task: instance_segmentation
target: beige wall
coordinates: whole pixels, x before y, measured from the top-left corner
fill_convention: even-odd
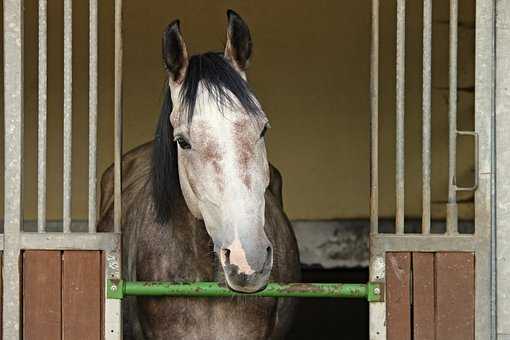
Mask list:
[[[190,53],[222,49],[225,38],[226,8],[232,8],[239,12],[251,26],[255,48],[249,79],[271,121],[272,128],[268,134],[269,159],[283,172],[285,206],[291,218],[328,218],[367,217],[369,180],[369,53],[370,1],[329,1],[297,2],[288,0],[274,1],[145,1],[125,0],[125,37],[124,146],[126,150],[151,139],[157,118],[165,75],[161,66],[160,45],[161,32],[167,23],[179,17]],[[419,217],[421,207],[421,8],[420,1],[408,2],[406,121],[406,214]],[[83,219],[87,216],[87,157],[88,123],[87,110],[88,10],[86,1],[75,1],[74,6],[74,61],[73,212],[74,218]],[[448,2],[434,2],[433,127],[433,213],[436,218],[444,215],[442,200],[446,199],[447,177],[447,117]],[[62,2],[50,1],[49,34],[48,219],[59,219],[62,211],[62,27]],[[381,187],[380,208],[382,216],[392,216],[394,208],[394,57],[394,2],[383,1],[381,9],[381,113],[380,123]],[[26,80],[25,189],[25,216],[31,220],[36,216],[36,95],[37,85],[36,28],[35,1],[26,1]],[[100,1],[100,80],[99,175],[112,160],[113,138],[113,10],[111,1]],[[459,126],[466,129],[473,129],[473,93],[469,91],[474,82],[473,1],[461,1],[460,87],[469,89],[459,94]],[[471,143],[461,139],[459,145],[459,182],[468,183],[472,176]],[[463,204],[461,216],[471,217],[471,205]]]

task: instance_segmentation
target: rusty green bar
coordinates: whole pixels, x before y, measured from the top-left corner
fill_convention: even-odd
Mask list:
[[[370,301],[382,301],[383,297],[383,288],[381,283],[350,283],[346,284],[338,283],[290,283],[286,284],[276,283],[269,283],[264,290],[251,294],[235,292],[227,287],[216,282],[173,283],[165,282],[121,281],[110,280],[108,283],[107,297],[111,299],[121,299],[125,296],[179,296],[202,297],[221,297],[244,296],[273,297],[326,298],[364,298]]]

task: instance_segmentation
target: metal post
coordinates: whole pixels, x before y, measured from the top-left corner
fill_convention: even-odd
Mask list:
[[[20,0],[3,0],[4,28],[4,96],[5,134],[5,172],[4,241],[3,264],[3,339],[15,340],[20,339],[20,326],[21,322],[20,303],[20,234],[23,217],[22,194],[23,154],[23,134],[24,118],[23,95],[23,12],[24,2]]]
[[[404,208],[405,203],[404,194],[405,172],[404,142],[405,138],[404,134],[405,102],[405,12],[405,0],[397,0],[397,38],[396,47],[396,223],[396,234],[404,234],[404,217],[405,219]]]
[[[423,66],[422,75],[423,79],[422,100],[422,234],[430,234],[431,212],[431,65],[432,43],[432,0],[424,0],[423,7]]]
[[[65,0],[64,3],[64,134],[63,139],[64,149],[63,170],[64,168],[63,177],[63,232],[70,232],[71,222],[71,206],[72,184],[72,0]]]
[[[46,229],[46,197],[47,187],[46,183],[47,176],[46,172],[47,156],[47,0],[39,0],[38,15],[38,159],[38,170],[37,174],[38,178],[38,232],[44,232]]]
[[[458,0],[450,0],[450,22],[449,61],[449,138],[448,179],[448,192],[447,215],[447,234],[454,234],[458,232],[457,225],[458,209],[456,199],[456,154],[457,132],[457,58],[458,30],[457,26],[458,22]]]
[[[113,299],[106,299],[104,307],[104,321],[105,319],[104,336],[105,340],[122,340],[122,318],[121,301]],[[110,289],[110,284],[111,280],[120,281],[121,277],[121,256],[120,237],[118,237],[118,241],[116,247],[105,252],[105,271],[104,288],[107,293]],[[113,234],[116,236],[121,236],[118,234]]]
[[[98,84],[98,51],[97,47],[98,37],[98,5],[97,0],[90,0],[89,3],[89,87],[89,167],[88,198],[88,229],[91,233],[96,232],[97,208],[97,200],[96,196],[97,190],[97,183],[96,179],[97,173],[97,122],[98,94],[97,90]]]
[[[370,217],[371,233],[376,234],[378,231],[378,204],[379,192],[378,183],[379,179],[378,166],[378,109],[379,89],[378,90],[379,75],[379,0],[372,0],[372,19],[371,42],[370,86],[371,122],[371,151],[370,156],[371,164],[370,179],[371,177],[370,192]]]
[[[369,304],[369,334],[370,340],[386,340],[386,303],[382,301],[380,302],[373,302]],[[385,281],[385,249],[380,248],[380,243],[373,241],[378,236],[385,236],[385,234],[381,234],[377,235],[373,234],[370,241],[370,254],[369,277],[370,281],[382,284],[384,285]]]
[[[501,76],[496,76],[496,118],[497,124],[495,133],[497,138],[495,147],[497,167],[496,173],[497,191],[493,193],[495,201],[493,205],[496,209],[497,223],[496,230],[493,230],[494,234],[493,240],[497,242],[497,246],[492,250],[498,254],[493,254],[492,283],[493,303],[497,305],[493,312],[493,321],[492,326],[497,323],[497,336],[501,339],[510,338],[510,285],[507,278],[510,277],[510,233],[510,151],[510,139],[508,138],[510,131],[510,77],[504,75],[510,74],[510,36],[510,2],[500,0],[497,4],[496,29],[496,74]],[[495,334],[491,335],[496,338]]]
[[[247,294],[235,292],[224,286],[216,282],[204,282],[182,283],[160,282],[124,281],[117,281],[109,280],[107,296],[111,299],[121,299],[125,296],[181,296],[204,297],[226,297],[239,296],[248,297],[252,296],[265,297],[288,297],[311,298],[365,298],[370,301],[383,301],[383,285],[378,283],[370,283],[366,284],[356,283],[347,284],[335,283],[291,283],[287,284],[273,283],[269,283],[264,290],[254,293]]]
[[[379,196],[378,149],[378,135],[379,75],[379,0],[372,0],[371,56],[370,81],[371,117],[371,166],[370,209],[371,239],[370,243],[372,244],[372,237],[378,233],[378,200]],[[370,340],[378,340],[386,338],[385,314],[386,316],[385,302],[373,302],[369,304],[369,332]],[[374,282],[384,283],[384,261],[379,257],[370,252],[370,263],[369,267],[370,275],[370,280]]]
[[[495,49],[508,47],[504,44],[495,45],[496,39],[505,38],[496,34],[495,29],[500,28],[506,29],[504,25],[496,25],[496,20],[504,17],[504,13],[495,10],[496,4],[504,4],[508,1],[481,0],[476,1],[475,48],[475,130],[478,135],[479,143],[479,159],[476,169],[478,180],[478,186],[475,192],[475,236],[479,246],[476,254],[475,299],[476,322],[475,327],[475,339],[484,339],[495,338],[496,331],[495,298],[496,289],[494,264],[496,256],[495,252],[501,250],[500,246],[495,247],[494,241],[497,236],[494,223],[499,222],[495,215],[495,195],[504,190],[498,180],[498,189],[496,193],[495,184],[495,172],[500,170],[502,164],[495,164],[495,138],[505,138],[495,130],[505,121],[498,121],[495,125],[495,104],[501,105],[500,97],[496,99],[494,87],[497,79],[504,79],[505,73],[500,70],[496,73],[495,68],[502,66],[502,60],[495,57]],[[505,278],[504,274],[501,278]]]
[[[122,204],[121,199],[121,179],[122,173],[121,169],[122,149],[122,64],[123,58],[122,35],[122,0],[115,0],[115,101],[114,105],[115,117],[115,136],[114,171],[114,231],[120,233],[121,229]]]
[[[122,63],[123,59],[122,32],[122,14],[123,4],[122,0],[115,0],[115,58],[114,110],[115,137],[114,144],[114,231],[119,237],[119,242],[117,248],[113,251],[105,253],[105,259],[106,273],[104,285],[107,290],[109,285],[109,280],[120,280],[122,271],[121,257],[121,247],[120,238],[122,215],[121,195],[122,173],[122,166],[121,162],[122,158]],[[105,302],[104,314],[105,318],[105,333],[104,335],[106,340],[118,340],[122,339],[122,318],[121,301],[108,299]]]

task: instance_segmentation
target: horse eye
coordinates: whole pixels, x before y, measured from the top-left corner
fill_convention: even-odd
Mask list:
[[[185,140],[182,136],[178,136],[176,139],[177,142],[182,149],[190,149],[191,147],[191,146],[188,141]]]

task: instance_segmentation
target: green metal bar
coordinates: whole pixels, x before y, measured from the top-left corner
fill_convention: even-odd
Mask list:
[[[370,301],[383,301],[384,297],[382,283],[353,284],[311,283],[291,283],[287,284],[273,283],[269,283],[265,289],[256,293],[247,294],[235,292],[224,286],[216,282],[206,282],[184,283],[130,281],[123,281],[109,280],[107,290],[107,297],[111,299],[121,299],[125,296],[179,296],[202,297],[221,297],[244,296],[273,297],[326,298],[364,298]]]

